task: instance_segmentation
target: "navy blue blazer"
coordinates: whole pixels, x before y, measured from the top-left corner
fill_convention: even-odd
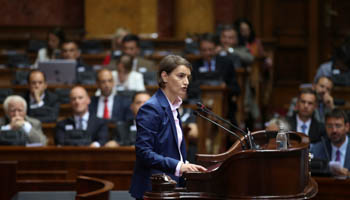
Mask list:
[[[130,191],[129,191],[134,198],[142,198],[144,193],[147,191],[151,191],[151,185],[150,176],[153,174],[164,173],[168,175],[179,184],[179,177],[175,177],[176,166],[180,160],[180,156],[177,144],[177,133],[174,118],[168,101],[164,93],[159,89],[139,110],[136,118],[137,128],[137,133],[135,146],[136,150],[136,160]],[[186,151],[185,142],[183,139],[180,148],[184,163],[186,159]]]
[[[326,160],[331,160],[332,150],[331,144],[329,138],[325,139],[325,145],[322,144],[322,141],[319,142],[312,145],[310,149],[310,152],[313,153],[314,157],[314,158]],[[344,168],[348,168],[346,169],[350,170],[350,140],[349,136],[347,136],[349,142],[346,149],[345,160],[344,164]],[[327,154],[328,152],[328,156]]]
[[[92,135],[92,142],[97,141],[102,146],[108,141],[109,137],[109,135],[107,121],[103,119],[100,119],[90,113],[89,116],[88,122],[87,133]],[[66,126],[73,127],[74,130],[75,128],[75,122],[73,117],[69,117],[57,123],[56,127],[55,142],[56,145],[64,145],[64,135],[66,131]]]
[[[129,99],[123,96],[115,95],[114,98],[113,102],[113,106],[111,120],[116,121],[127,121],[133,119],[133,115],[131,111],[130,106],[131,103]],[[97,115],[98,106],[99,96],[94,96],[92,97],[91,98],[91,102],[89,106],[89,113],[95,116]]]

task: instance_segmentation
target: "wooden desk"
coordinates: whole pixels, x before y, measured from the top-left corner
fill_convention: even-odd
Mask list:
[[[331,200],[349,199],[350,197],[350,189],[349,191],[350,185],[350,179],[338,179],[331,177],[313,177],[316,181],[318,184],[318,192],[315,198],[316,199],[324,200],[333,199]]]
[[[17,180],[75,180],[80,175],[99,178],[111,181],[114,185],[114,190],[128,190],[131,182],[131,177],[133,173],[133,167],[136,159],[134,147],[104,148],[74,147],[35,147],[31,148],[27,147],[12,147],[0,146],[0,161],[17,161]]]

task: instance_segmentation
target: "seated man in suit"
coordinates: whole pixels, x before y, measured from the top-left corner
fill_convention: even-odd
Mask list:
[[[76,145],[80,146],[85,145],[89,145],[92,147],[99,147],[104,145],[108,139],[109,136],[107,122],[106,120],[97,118],[96,115],[90,114],[88,110],[88,107],[90,103],[90,99],[87,92],[82,86],[77,86],[71,89],[70,95],[70,99],[73,112],[73,117],[70,117],[57,123],[55,141],[56,145]],[[73,135],[79,132],[84,132],[85,135],[81,141],[73,141],[73,139],[67,142],[67,137],[69,133]]]
[[[11,95],[6,98],[4,102],[4,110],[7,118],[0,118],[1,131],[7,131],[11,130],[24,132],[26,139],[26,144],[35,144],[46,145],[47,141],[46,137],[43,133],[40,121],[34,118],[32,118],[26,115],[27,109],[27,104],[23,97],[16,95]]]
[[[250,52],[248,48],[244,46],[240,46],[239,43],[238,32],[235,27],[230,25],[225,25],[227,26],[224,26],[220,34],[220,45],[216,49],[217,52],[222,54],[226,54],[228,53],[233,58],[236,56],[238,56],[243,66],[246,66],[252,64],[254,60],[254,57]]]
[[[326,160],[329,162],[329,166],[330,170],[334,175],[338,175],[349,176],[350,164],[350,147],[349,136],[346,135],[349,131],[349,124],[348,117],[345,112],[339,109],[335,109],[325,114],[325,122],[327,137],[322,137],[322,141],[319,142],[311,146],[310,152],[313,154],[314,158]]]
[[[155,63],[140,56],[140,40],[138,36],[133,34],[128,34],[123,37],[122,42],[122,53],[133,57],[133,63],[132,70],[135,71],[139,72],[144,73],[148,71],[157,71]],[[108,65],[109,69],[115,69],[117,59],[112,59]]]
[[[115,84],[114,78],[111,71],[107,69],[103,69],[97,73],[97,86],[100,91],[101,95],[99,96],[93,96],[91,99],[91,103],[89,106],[89,110],[91,114],[96,116],[99,118],[109,119],[115,121],[125,121],[129,118],[133,118],[131,112],[129,108],[131,102],[127,98],[123,96],[115,95],[115,91],[113,91]]]
[[[140,40],[138,36],[131,34],[127,34],[129,35],[124,36],[122,40],[122,47],[123,53],[133,57],[133,65],[132,69],[133,71],[137,71],[143,73],[147,71],[157,71],[155,64],[151,61],[141,57],[140,54]]]
[[[315,116],[318,121],[324,123],[324,114],[328,111],[334,109],[335,105],[334,100],[331,94],[333,88],[333,84],[332,80],[328,77],[324,76],[322,76],[312,85],[312,89],[316,92],[317,96],[317,101],[318,105],[315,111]],[[291,104],[288,111],[288,116],[292,116],[296,108],[297,97],[296,97],[292,99]]]
[[[303,133],[309,136],[311,144],[312,143],[320,141],[321,137],[325,133],[324,125],[317,120],[314,115],[314,111],[316,110],[317,106],[317,96],[314,90],[310,88],[306,88],[301,90],[299,94],[298,99],[296,106],[296,111],[292,117],[288,117],[287,119],[291,127],[292,131],[295,131]]]
[[[57,119],[59,111],[59,104],[57,95],[47,90],[47,86],[45,74],[38,70],[33,70],[28,74],[29,91],[25,93],[24,97],[26,101],[28,106],[27,115],[38,119],[42,122],[55,122]]]
[[[233,65],[231,61],[228,57],[224,56],[216,55],[215,50],[215,45],[214,36],[210,34],[204,34],[200,40],[200,47],[201,59],[197,60],[193,63],[192,78],[192,82],[189,87],[188,96],[189,99],[200,99],[200,85],[225,85],[229,90],[229,116],[231,121],[235,122],[236,99],[240,92],[240,89],[236,79],[235,71]]]
[[[141,92],[137,92],[133,95],[132,99],[132,103],[130,106],[133,116],[133,118],[125,122],[127,125],[127,130],[122,130],[117,128],[117,133],[114,138],[114,139],[108,142],[105,146],[110,147],[117,147],[121,145],[133,145],[135,144],[136,134],[136,126],[135,119],[138,111],[143,104],[151,97],[147,92],[143,91]]]
[[[74,41],[65,41],[62,45],[62,55],[63,59],[75,60],[76,62],[76,82],[80,84],[90,84],[95,83],[95,78],[93,69],[85,63],[83,61],[81,57],[81,53],[78,44]]]

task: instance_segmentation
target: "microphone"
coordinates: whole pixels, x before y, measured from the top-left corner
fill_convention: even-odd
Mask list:
[[[242,134],[243,134],[244,138],[245,139],[247,144],[252,148],[250,149],[259,149],[259,145],[256,145],[254,141],[254,139],[249,130],[249,133],[247,133],[237,126],[233,124],[227,120],[216,114],[207,108],[206,107],[205,105],[200,102],[197,102],[196,104],[199,110],[210,115],[219,120],[220,120],[234,128],[234,129],[238,131]]]
[[[234,128],[236,130],[243,134],[244,136],[248,134],[247,133],[237,126],[233,124],[227,120],[218,115],[214,113],[210,110],[203,104],[201,102],[197,102],[196,104],[199,110],[204,112],[216,118],[216,119],[220,120]]]
[[[207,117],[204,116],[197,111],[194,111],[193,114],[199,116],[204,119],[212,123],[221,128],[225,130],[232,135],[238,139],[240,143],[243,150],[246,149],[247,149],[240,137],[240,136],[237,135],[237,134],[230,130],[218,123],[212,120]]]

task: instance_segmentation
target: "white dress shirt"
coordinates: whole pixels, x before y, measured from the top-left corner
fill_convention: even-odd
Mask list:
[[[40,101],[38,104],[35,99],[32,95],[32,94],[29,95],[30,99],[30,108],[33,109],[39,108],[43,106],[44,106],[44,101],[45,93],[43,93],[40,97]]]
[[[303,133],[302,129],[302,125],[305,124],[306,126],[305,134],[308,135],[309,135],[309,131],[311,123],[311,117],[308,121],[304,122],[300,119],[298,115],[296,115],[297,122],[296,126],[297,124],[297,132]]]
[[[177,109],[181,106],[182,102],[182,99],[179,97],[176,99],[174,104],[171,103],[167,97],[166,97],[168,101],[172,111],[175,123],[177,133],[177,137],[178,141],[177,145],[180,157],[180,161],[178,163],[176,167],[175,174],[175,176],[180,176],[183,174],[180,174],[180,169],[182,165],[184,162],[181,152],[181,145],[183,138],[183,134],[178,117],[177,118],[178,114]]]

